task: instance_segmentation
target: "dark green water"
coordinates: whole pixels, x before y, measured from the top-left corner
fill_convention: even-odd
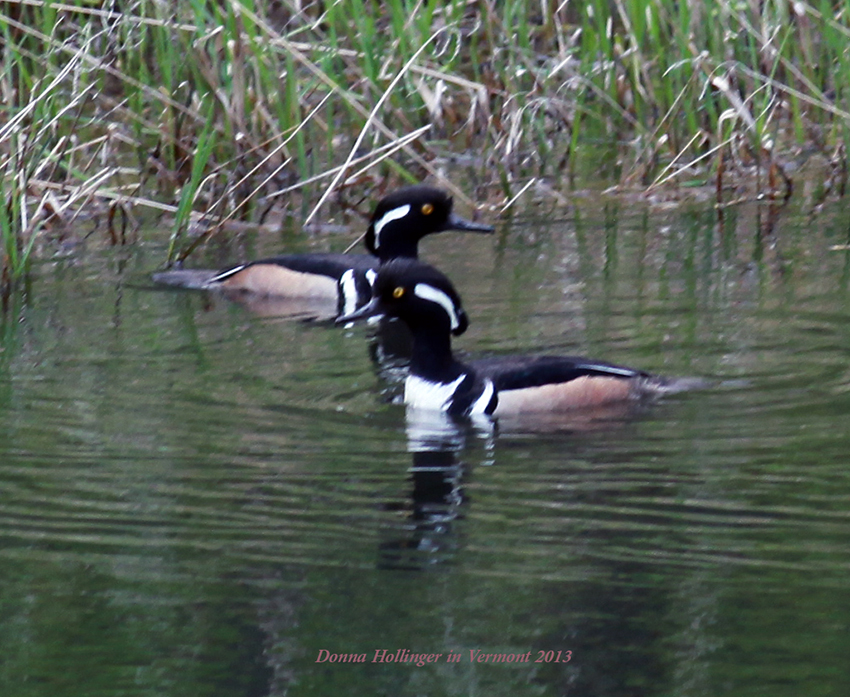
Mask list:
[[[516,695],[736,697],[843,695],[850,680],[850,477],[849,254],[829,247],[847,242],[850,217],[836,208],[813,218],[788,210],[771,222],[765,210],[731,210],[721,225],[711,210],[650,213],[625,206],[504,222],[497,238],[445,236],[426,241],[422,254],[455,278],[473,324],[455,347],[476,354],[534,351],[582,353],[667,374],[708,376],[714,387],[603,422],[504,424],[498,434],[407,421],[403,408],[389,401],[398,388],[376,369],[374,331],[258,316],[228,302],[141,287],[163,250],[145,242],[121,251],[86,248],[38,264],[25,296],[17,296],[2,323],[0,359],[0,694],[14,696]],[[443,655],[431,664],[372,662],[381,649]],[[322,652],[366,655],[363,663],[316,662]],[[475,652],[514,655],[512,664],[470,661]]]

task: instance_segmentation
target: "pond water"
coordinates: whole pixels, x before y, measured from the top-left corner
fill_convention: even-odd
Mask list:
[[[90,245],[36,264],[31,282],[1,320],[0,386],[0,693],[12,696],[520,695],[669,696],[842,695],[850,681],[850,478],[849,251],[850,216],[838,206],[811,217],[801,210],[729,209],[721,221],[711,208],[686,206],[667,211],[615,203],[502,220],[496,237],[445,235],[425,241],[422,253],[456,281],[473,324],[456,349],[476,355],[528,352],[580,353],[665,374],[706,377],[712,385],[631,413],[553,422],[500,424],[497,430],[409,417],[397,402],[399,368],[385,357],[390,340],[373,327],[348,328],[260,314],[214,297],[149,289],[145,278],[164,255],[157,242],[109,251]]]

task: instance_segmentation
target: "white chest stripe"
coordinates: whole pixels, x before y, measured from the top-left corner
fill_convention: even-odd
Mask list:
[[[423,299],[437,303],[445,309],[450,319],[452,330],[458,329],[460,324],[455,308],[455,304],[446,293],[427,284],[423,283],[419,283],[414,288],[414,294]]]
[[[358,297],[355,277],[355,273],[353,269],[349,269],[340,277],[340,288],[343,298],[343,309],[342,314],[349,314],[353,312],[357,309],[357,303]]]
[[[366,279],[370,287],[374,287],[374,283],[377,276],[377,272],[373,269],[370,269],[365,272]]]
[[[484,414],[486,409],[489,404],[494,392],[494,385],[491,380],[487,379],[481,395],[472,405],[469,413],[473,415],[478,414]]]
[[[390,210],[386,213],[374,224],[375,244],[375,248],[380,248],[380,235],[383,228],[389,223],[404,217],[409,213],[411,208],[409,204],[408,204]]]
[[[457,388],[466,377],[466,374],[461,374],[457,379],[450,383],[435,383],[413,375],[408,375],[405,384],[404,402],[410,407],[443,411],[447,411],[450,405],[453,396]]]

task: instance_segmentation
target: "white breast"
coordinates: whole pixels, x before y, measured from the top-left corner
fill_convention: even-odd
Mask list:
[[[408,375],[405,384],[404,400],[406,405],[414,408],[447,411],[456,390],[466,377],[466,373],[461,375],[451,383],[441,383],[429,381],[414,375]]]

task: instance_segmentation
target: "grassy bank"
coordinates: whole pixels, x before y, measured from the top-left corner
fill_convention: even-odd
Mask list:
[[[593,177],[632,190],[656,192],[686,185],[711,185],[719,204],[741,195],[789,196],[801,161],[819,158],[822,173],[813,202],[844,189],[850,104],[850,5],[841,3],[613,1],[578,3],[455,0],[447,2],[343,0],[337,3],[241,2],[127,2],[120,14],[109,4],[83,0],[54,4],[1,2],[0,228],[3,242],[2,280],[5,288],[22,275],[39,243],[63,236],[83,215],[114,242],[125,241],[144,211],[169,214],[169,261],[184,258],[208,237],[238,222],[315,221],[326,203],[366,211],[369,201],[391,186],[451,172],[467,193],[501,208],[526,195],[561,197]]]

